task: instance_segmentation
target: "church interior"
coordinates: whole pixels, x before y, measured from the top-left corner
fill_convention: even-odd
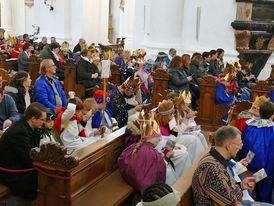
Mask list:
[[[76,205],[113,206],[156,206],[228,205],[269,206],[274,205],[274,87],[274,0],[81,0],[0,0],[0,206],[72,206]]]

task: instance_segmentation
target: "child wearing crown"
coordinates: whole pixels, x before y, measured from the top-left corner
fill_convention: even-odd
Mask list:
[[[93,113],[97,112],[98,108],[97,103],[91,98],[86,99],[83,103],[78,97],[75,97],[75,92],[71,91],[67,94],[69,95],[69,99],[67,107],[65,110],[59,109],[63,111],[58,111],[58,116],[55,120],[54,125],[57,130],[64,145],[71,153],[80,149],[96,141],[93,137],[87,137],[84,129],[87,123],[87,121]]]
[[[160,182],[165,183],[172,185],[176,181],[177,177],[174,170],[171,165],[166,163],[162,156],[158,151],[154,149],[158,144],[160,140],[161,136],[160,129],[158,124],[155,120],[155,113],[146,113],[142,111],[140,116],[139,123],[141,134],[141,138],[139,142],[132,144],[124,150],[118,159],[118,163],[122,177],[124,178],[126,182],[137,190],[142,194],[147,187],[152,184]],[[169,154],[166,155],[169,156]],[[172,181],[169,180],[172,179]]]
[[[160,152],[165,152],[166,147],[166,143],[169,141],[174,141],[176,144],[173,150],[169,152],[171,153],[171,160],[175,166],[175,170],[177,177],[180,177],[191,165],[191,159],[189,154],[185,146],[180,144],[176,143],[176,140],[177,132],[174,131],[170,129],[169,123],[172,119],[174,115],[174,106],[171,100],[164,100],[164,101],[160,103],[157,110],[156,119],[160,127],[161,134],[162,136],[161,140],[157,146],[156,149]]]
[[[195,116],[195,113],[185,105],[184,98],[182,93],[181,92],[180,96],[178,92],[171,92],[168,94],[168,98],[173,101],[175,110],[173,119],[170,121],[169,125],[170,129],[176,132],[178,132],[178,134],[176,138],[176,142],[185,146],[187,149],[189,153],[190,157],[193,163],[202,153],[203,153],[208,146],[204,136],[202,135],[200,131],[193,131],[193,129],[197,126],[193,116],[192,117],[192,112]],[[191,116],[188,116],[190,112]]]

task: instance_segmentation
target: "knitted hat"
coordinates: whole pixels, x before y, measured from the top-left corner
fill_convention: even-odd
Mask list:
[[[104,91],[102,90],[98,90],[94,93],[93,97],[97,103],[103,103]],[[110,101],[109,93],[108,92],[104,93],[107,95],[105,95],[106,97],[105,101],[108,102]]]
[[[52,120],[56,119],[58,115],[57,114],[53,109],[49,108],[48,108],[46,113],[47,115],[46,120],[49,121],[47,120]]]

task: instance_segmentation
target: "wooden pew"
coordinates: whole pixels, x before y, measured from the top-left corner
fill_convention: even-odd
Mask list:
[[[125,129],[125,127],[118,130],[93,144],[90,145],[70,155],[66,155],[66,150],[63,148],[54,144],[50,144],[46,146],[42,146],[40,150],[38,148],[32,149],[30,154],[32,159],[34,160],[34,165],[45,172],[62,177],[72,177],[67,180],[61,180],[50,177],[38,172],[38,197],[32,204],[32,206],[46,206],[51,205],[68,206],[72,200],[72,205],[118,205],[133,194],[134,190],[124,182],[117,167],[117,159],[122,151],[122,145]]]
[[[177,180],[173,186],[173,188],[179,192],[180,192],[181,199],[177,206],[192,206],[194,205],[192,189],[192,178],[195,171],[198,165],[200,160],[203,156],[209,152],[210,148],[210,146],[198,159],[194,161],[194,162],[188,170]]]
[[[0,54],[0,68],[3,68],[7,70],[12,70],[17,71],[18,69],[18,63],[17,59],[8,59],[7,56],[1,53]]]
[[[255,84],[250,84],[249,86],[252,91],[252,95],[251,100],[254,101],[256,97],[256,96],[260,96],[264,95],[265,97],[269,97],[269,96],[271,92],[274,88],[274,86],[270,86],[267,80],[265,81],[260,80],[255,82],[257,83]]]
[[[2,68],[0,68],[0,73],[2,77],[3,81],[2,89],[3,87],[3,90],[8,83],[12,77],[12,75],[10,74],[8,74],[7,70],[6,70]]]
[[[167,96],[170,91],[169,89],[168,91],[168,82],[171,78],[171,74],[168,74],[165,70],[159,69],[154,72],[151,73],[152,76],[154,81],[153,91],[152,98],[152,103],[151,108],[154,108],[158,106],[159,102],[164,101],[162,100],[167,99]]]
[[[98,44],[101,49],[105,51],[112,50],[116,52],[114,53],[118,53],[119,48],[120,49],[124,49],[124,42],[125,38],[117,38],[116,40],[116,44],[105,45],[99,44]]]
[[[36,55],[31,55],[27,62],[28,62],[28,68],[30,77],[32,80],[32,84],[35,84],[36,80],[40,75],[39,73],[40,69],[40,64],[42,60]]]
[[[198,80],[200,84],[200,98],[197,103],[198,103],[199,107],[199,111],[196,118],[197,124],[201,125],[203,130],[212,131],[214,131],[219,128],[219,127],[224,125],[223,121],[221,120],[226,114],[226,110],[224,106],[219,104],[220,105],[215,105],[215,100],[216,86],[220,83],[218,82],[217,82],[213,76],[206,76],[203,78]]]

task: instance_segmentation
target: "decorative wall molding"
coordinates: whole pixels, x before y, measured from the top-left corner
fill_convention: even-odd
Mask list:
[[[34,6],[34,0],[25,0],[25,5],[29,7],[30,8]]]

